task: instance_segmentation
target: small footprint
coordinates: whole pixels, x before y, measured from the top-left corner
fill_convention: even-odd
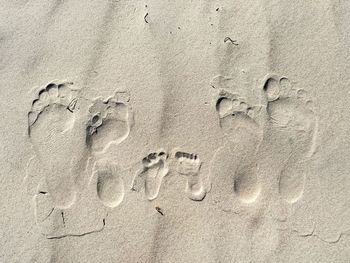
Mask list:
[[[258,181],[256,164],[257,152],[260,146],[262,139],[262,132],[260,108],[248,105],[243,98],[235,94],[222,90],[219,95],[216,105],[216,109],[219,116],[220,126],[222,129],[228,142],[229,152],[224,158],[230,158],[232,162],[236,162],[234,170],[230,171],[233,177],[233,185],[232,189],[242,202],[250,203],[256,200],[260,192],[260,185]],[[220,183],[230,183],[231,179],[225,179],[228,181]],[[216,163],[223,160],[217,160],[212,163]]]
[[[317,133],[317,119],[313,105],[313,101],[309,99],[306,91],[302,89],[295,90],[287,78],[274,75],[269,75],[266,80],[263,87],[267,100],[268,125],[269,125],[268,135],[278,148],[278,158],[284,160],[279,177],[279,192],[283,199],[290,203],[294,203],[300,199],[304,192],[305,174],[302,170],[308,158],[311,157],[315,150]]]
[[[65,82],[57,84],[51,83],[38,92],[38,98],[32,102],[32,106],[28,114],[28,135],[32,144],[40,164],[45,172],[46,182],[50,194],[56,207],[63,208],[67,208],[74,202],[76,193],[75,185],[75,181],[77,174],[77,170],[80,166],[85,156],[85,135],[84,122],[80,115],[78,99],[77,95],[79,90],[74,87],[72,83]],[[73,156],[68,159],[67,156]]]
[[[130,132],[131,127],[133,124],[133,115],[130,107],[128,106],[129,96],[126,92],[116,92],[114,96],[109,98],[106,100],[99,98],[95,100],[89,111],[91,117],[87,129],[87,143],[94,152],[103,152],[113,143],[119,144],[127,138]]]
[[[179,151],[175,153],[175,157],[178,161],[176,171],[180,174],[185,175],[187,178],[186,188],[185,191],[187,195],[190,199],[195,201],[199,201],[203,200],[206,195],[206,190],[203,186],[202,180],[200,176],[200,170],[202,162],[200,160],[197,155]]]
[[[137,173],[134,179],[132,190],[137,191],[142,187],[144,187],[146,196],[148,200],[154,200],[158,196],[162,182],[163,178],[167,175],[169,171],[168,164],[168,156],[163,150],[158,152],[151,153],[142,160],[143,168],[140,172]]]
[[[107,160],[104,159],[97,162],[96,167],[97,167],[96,171],[97,175],[97,189],[96,189],[98,197],[104,206],[108,207],[113,208],[119,205],[123,201],[125,193],[124,182],[122,176],[122,170],[117,166],[111,163]]]

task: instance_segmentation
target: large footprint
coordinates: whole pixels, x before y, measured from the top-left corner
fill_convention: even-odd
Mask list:
[[[175,157],[178,161],[177,165],[176,170],[179,174],[185,175],[187,177],[187,181],[185,191],[189,199],[196,201],[200,201],[203,200],[207,192],[203,184],[202,179],[200,176],[200,170],[202,162],[200,160],[197,155],[179,151],[175,153]]]
[[[144,186],[146,196],[149,201],[154,200],[158,196],[162,182],[163,178],[167,175],[169,171],[168,164],[168,155],[162,151],[151,153],[142,160],[143,168],[141,171],[137,172],[133,182],[132,190],[137,191]]]
[[[60,208],[67,208],[73,204],[76,196],[76,179],[87,155],[85,151],[85,121],[80,109],[80,104],[77,96],[79,91],[72,84],[67,82],[58,84],[52,83],[49,84],[39,92],[37,99],[32,102],[32,106],[28,116],[28,134],[41,167],[45,174],[46,184],[55,207]]]
[[[282,159],[282,167],[279,176],[279,192],[283,199],[290,203],[294,203],[300,199],[304,191],[305,177],[305,173],[303,170],[303,165],[315,150],[315,144],[317,129],[317,120],[313,106],[313,102],[309,99],[305,90],[302,89],[294,90],[287,78],[274,75],[269,75],[264,83],[264,90],[267,100],[268,128],[266,134],[274,145],[275,153],[279,156],[275,158]]]
[[[216,105],[216,109],[219,116],[220,126],[225,134],[225,138],[230,149],[230,153],[223,158],[230,158],[229,162],[237,162],[232,171],[233,183],[232,190],[238,197],[242,201],[246,203],[250,203],[256,200],[260,192],[260,186],[257,175],[256,154],[259,148],[262,138],[262,130],[259,118],[259,108],[250,106],[239,96],[223,90],[220,93]],[[227,178],[227,182],[225,183],[231,184],[231,180]]]
[[[89,109],[90,119],[87,129],[87,136],[86,140],[92,151],[98,153],[103,152],[113,143],[119,144],[128,137],[131,127],[133,124],[133,115],[130,107],[128,106],[129,96],[126,92],[116,92],[114,96],[105,100],[98,98]]]

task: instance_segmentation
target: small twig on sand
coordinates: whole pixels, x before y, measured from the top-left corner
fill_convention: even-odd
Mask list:
[[[225,37],[224,42],[225,43],[229,41],[231,44],[238,46],[238,44],[236,40],[233,40],[229,37]]]
[[[159,207],[157,205],[155,208],[157,211],[158,212],[163,216],[164,216],[163,210]]]
[[[144,21],[147,23],[148,23],[147,18],[149,13],[146,13],[144,17]]]

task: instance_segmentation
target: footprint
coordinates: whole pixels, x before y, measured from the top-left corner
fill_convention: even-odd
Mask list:
[[[169,170],[167,161],[168,155],[162,151],[151,153],[142,160],[143,168],[140,172],[137,173],[134,179],[132,190],[137,191],[142,187],[146,188],[145,189],[145,194],[148,200],[154,200],[158,196],[163,178],[168,174]]]
[[[87,143],[94,152],[103,152],[113,143],[119,144],[128,137],[131,127],[133,124],[133,115],[131,109],[128,105],[129,95],[125,92],[116,92],[114,96],[109,98],[106,100],[99,98],[95,100],[89,111],[91,117],[87,129]]]
[[[96,189],[98,197],[104,206],[108,207],[113,208],[119,205],[123,200],[125,192],[124,186],[124,182],[122,178],[123,171],[117,166],[111,163],[107,160],[101,160],[96,164],[97,170],[96,168],[97,178],[97,189]]]
[[[75,88],[72,83],[65,82],[60,84],[50,83],[39,92],[37,99],[32,102],[32,106],[28,116],[28,135],[40,164],[45,172],[46,182],[50,195],[56,207],[61,208],[66,208],[72,205],[76,197],[75,180],[78,175],[79,168],[82,163],[85,156],[85,134],[84,121],[80,114],[78,98],[78,89]]]
[[[250,203],[256,200],[260,192],[260,185],[258,181],[256,161],[257,155],[262,139],[261,116],[259,107],[254,107],[247,104],[244,99],[235,94],[222,90],[219,95],[216,105],[216,109],[219,116],[220,126],[225,134],[225,138],[228,142],[227,145],[230,149],[224,158],[227,158],[229,162],[237,162],[232,170],[233,184],[232,190],[240,200],[246,203]],[[213,163],[224,161],[222,160],[217,160]],[[221,183],[230,183],[230,179],[226,182]],[[219,153],[215,156],[221,156]]]
[[[185,191],[187,195],[190,199],[195,201],[199,201],[203,200],[207,193],[203,185],[200,175],[200,170],[202,162],[200,160],[195,154],[191,154],[184,152],[176,152],[175,157],[178,161],[176,171],[180,174],[185,175],[187,178],[186,188]]]
[[[313,102],[309,99],[305,90],[301,89],[295,90],[287,78],[274,75],[269,75],[264,84],[264,90],[267,100],[268,128],[267,135],[270,139],[275,144],[277,157],[283,161],[281,171],[279,175],[279,192],[283,199],[290,203],[294,203],[300,199],[304,192],[305,176],[304,168],[308,158],[311,157],[315,150],[317,131],[317,120],[313,106]]]
[[[236,94],[230,93],[224,90],[222,90],[216,103],[216,109],[219,116],[220,126],[223,130],[227,138],[228,139],[235,142],[237,139],[241,140],[248,133],[252,137],[261,137],[261,131],[257,117],[259,114],[260,108],[255,106],[255,107],[249,105],[245,102],[244,98],[240,97]]]

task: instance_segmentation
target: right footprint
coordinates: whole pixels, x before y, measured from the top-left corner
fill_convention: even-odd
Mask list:
[[[114,96],[104,100],[101,98],[96,99],[90,108],[89,111],[91,119],[88,124],[87,131],[87,136],[86,140],[88,145],[92,150],[94,152],[102,152],[108,148],[113,143],[119,144],[127,138],[130,132],[131,127],[133,124],[133,115],[131,109],[128,105],[129,97],[128,93],[124,92],[116,92]]]
[[[274,75],[269,75],[266,80],[263,87],[267,100],[268,127],[266,135],[274,142],[277,156],[280,160],[282,157],[282,166],[278,181],[279,183],[279,192],[282,198],[290,203],[294,203],[300,199],[304,192],[305,178],[305,171],[303,171],[303,166],[306,162],[308,157],[311,157],[315,150],[315,142],[317,134],[317,127],[318,125],[312,100],[308,98],[306,91],[302,89],[295,90],[287,78]]]
[[[163,150],[158,152],[150,153],[142,160],[143,168],[140,172],[137,173],[134,179],[132,190],[137,191],[142,187],[146,188],[145,189],[145,194],[148,200],[154,200],[158,196],[162,182],[163,178],[167,175],[169,171],[168,162],[168,156]]]
[[[200,160],[197,155],[184,152],[176,152],[175,157],[178,161],[176,169],[178,173],[186,176],[187,180],[185,192],[190,199],[195,201],[199,201],[203,200],[206,195],[206,191],[203,185],[202,179],[200,177],[200,170],[202,162]]]
[[[99,161],[95,164],[97,169],[96,168],[97,178],[97,187],[96,189],[98,198],[104,206],[112,208],[116,207],[123,201],[125,193],[124,182],[122,176],[122,170],[117,166],[111,163],[110,161],[104,159]]]

